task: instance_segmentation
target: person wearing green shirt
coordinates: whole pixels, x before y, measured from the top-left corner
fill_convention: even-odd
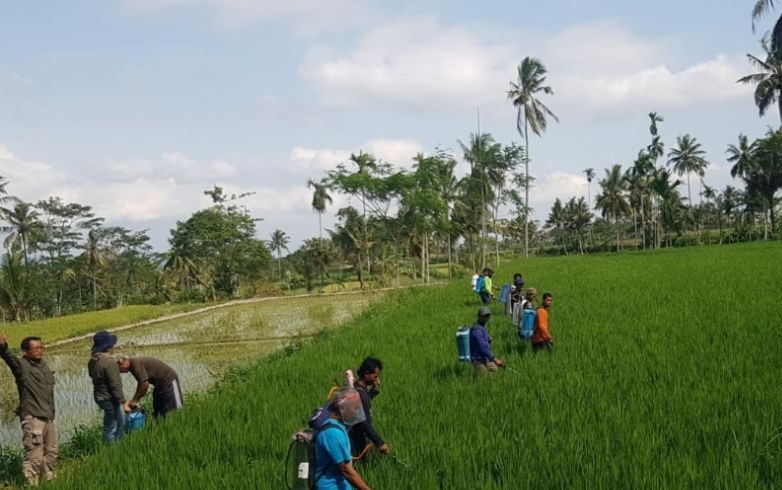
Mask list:
[[[488,305],[490,301],[493,296],[492,289],[492,277],[494,273],[492,269],[488,267],[484,269],[483,276],[483,289],[479,293],[481,300],[484,305]]]

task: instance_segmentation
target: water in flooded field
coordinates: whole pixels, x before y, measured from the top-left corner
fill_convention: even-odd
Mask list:
[[[232,366],[264,356],[284,346],[296,337],[312,335],[323,329],[335,327],[349,320],[364,310],[378,295],[357,295],[348,296],[283,299],[220,309],[189,317],[118,332],[119,342],[114,355],[147,356],[159,358],[175,369],[179,375],[184,394],[206,390]],[[47,349],[45,360],[56,376],[55,399],[60,442],[68,441],[73,428],[81,424],[99,424],[101,413],[92,398],[92,385],[86,369],[90,354],[91,341],[81,341]],[[16,387],[9,369],[0,360],[0,446],[21,447],[21,432],[18,419],[13,411],[18,402]],[[123,374],[126,398],[132,397],[135,389],[135,381],[130,374]],[[39,332],[42,337],[46,341],[46,332]]]

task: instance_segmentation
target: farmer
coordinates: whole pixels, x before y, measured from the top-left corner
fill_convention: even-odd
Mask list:
[[[522,301],[522,309],[534,309],[534,302],[536,298],[537,294],[537,289],[532,287],[527,289],[524,299]]]
[[[134,396],[128,403],[130,409],[136,409],[142,399],[148,392],[150,385],[154,387],[153,396],[153,414],[154,418],[164,417],[169,413],[182,407],[182,397],[177,373],[168,365],[157,359],[149,357],[141,357],[135,358],[121,357],[117,362],[120,373],[129,373],[137,380],[137,386]]]
[[[493,355],[490,348],[491,338],[488,334],[486,326],[490,318],[491,313],[489,308],[485,306],[479,309],[477,321],[470,329],[470,346],[471,360],[474,366],[476,375],[482,375],[495,372],[505,364]]]
[[[511,289],[511,307],[516,303],[520,301],[523,297],[523,289],[525,282],[520,272],[515,274],[514,273],[513,283]]]
[[[532,343],[533,351],[536,352],[542,349],[552,352],[554,347],[553,340],[549,330],[549,311],[553,301],[553,297],[551,293],[544,293],[541,305],[537,310],[536,314],[534,332],[532,339]]]
[[[7,342],[7,335],[0,331],[0,356],[9,367],[15,379],[19,396],[19,405],[15,412],[20,416],[24,451],[23,472],[29,485],[37,486],[41,476],[48,481],[53,480],[55,463],[58,455],[58,441],[55,420],[54,388],[55,382],[54,374],[43,359],[44,347],[40,337],[25,337],[21,343],[22,359],[10,352]]]
[[[482,282],[479,278],[479,283],[481,287],[478,293],[480,297],[483,304],[488,305],[493,295],[492,292],[492,279],[494,271],[488,267],[484,269],[482,277]]]
[[[118,338],[107,331],[103,330],[96,333],[93,338],[93,345],[90,359],[88,363],[88,372],[93,382],[93,393],[95,401],[104,413],[103,422],[103,439],[105,443],[109,444],[122,438],[124,431],[124,412],[132,411],[126,402],[119,370],[117,363],[111,354]]]
[[[315,481],[315,489],[320,490],[347,490],[354,488],[361,490],[371,490],[353,466],[347,427],[363,422],[360,400],[354,396],[346,396],[346,392],[338,392],[331,405],[331,416],[319,431],[315,443],[316,458]]]
[[[383,368],[382,360],[372,357],[367,357],[362,362],[358,370],[359,379],[355,382],[355,388],[359,393],[366,419],[365,421],[354,425],[350,428],[349,433],[353,455],[360,459],[372,445],[378,449],[380,453],[386,455],[390,453],[390,449],[388,445],[377,432],[373,426],[372,405],[372,399],[380,393],[380,378]]]
[[[514,280],[511,289],[511,299],[509,308],[513,324],[518,326],[521,312],[523,308],[522,302],[524,298],[523,287],[525,283],[520,272],[514,275]]]

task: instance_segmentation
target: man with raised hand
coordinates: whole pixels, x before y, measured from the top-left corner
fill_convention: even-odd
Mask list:
[[[490,318],[491,312],[489,308],[485,306],[479,309],[477,321],[470,329],[470,347],[471,359],[475,369],[475,374],[478,376],[496,372],[498,368],[504,366],[504,362],[494,356],[490,348],[491,338],[488,333],[486,326]]]
[[[141,400],[148,392],[150,385],[154,387],[153,396],[153,414],[154,418],[164,417],[169,413],[182,407],[182,397],[177,373],[167,364],[157,359],[149,357],[132,358],[128,357],[120,357],[117,364],[121,373],[129,373],[137,380],[137,386],[134,396],[128,403],[131,409],[137,408]]]
[[[19,405],[16,411],[20,418],[23,437],[24,456],[23,467],[24,475],[29,485],[37,486],[41,476],[48,481],[53,480],[54,468],[58,454],[58,441],[55,420],[54,388],[55,382],[54,374],[43,359],[44,347],[40,337],[25,337],[21,343],[22,358],[20,358],[10,352],[7,342],[7,335],[0,331],[0,356],[9,367],[16,381],[19,397]]]

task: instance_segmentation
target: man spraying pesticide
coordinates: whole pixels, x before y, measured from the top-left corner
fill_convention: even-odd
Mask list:
[[[293,452],[297,452],[297,478],[292,488],[288,483],[288,488],[323,490],[348,490],[352,488],[360,490],[371,490],[353,466],[348,428],[366,420],[360,396],[354,387],[354,379],[352,371],[346,371],[347,385],[337,390],[333,397],[323,407],[316,411],[310,421],[311,431],[298,431],[293,437],[288,456]]]
[[[497,372],[499,367],[503,367],[505,363],[493,355],[490,348],[491,338],[488,333],[487,327],[491,314],[490,309],[486,306],[479,308],[476,322],[470,329],[469,335],[470,343],[470,356],[475,369],[475,374],[479,376]]]

